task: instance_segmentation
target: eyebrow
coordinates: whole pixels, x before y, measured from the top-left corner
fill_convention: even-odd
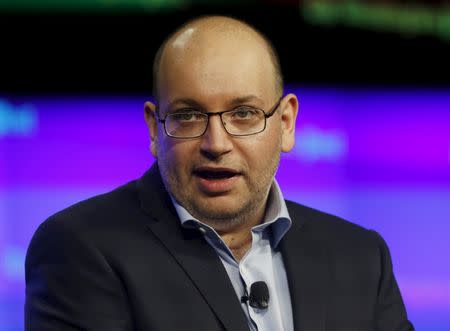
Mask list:
[[[199,102],[194,99],[190,98],[178,98],[168,103],[167,109],[171,109],[173,107],[178,104],[183,104],[194,107],[200,109],[205,109],[205,107]],[[244,96],[235,98],[230,101],[230,107],[236,106],[240,104],[253,101],[257,101],[261,103],[265,102],[262,99],[255,95],[248,95]]]
[[[195,100],[191,98],[178,98],[168,103],[167,108],[167,109],[171,109],[173,107],[178,104],[183,104],[194,107],[198,108],[202,108],[202,105],[198,102]]]

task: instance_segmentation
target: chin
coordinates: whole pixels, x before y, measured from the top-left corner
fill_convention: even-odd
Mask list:
[[[244,203],[242,200],[233,202],[226,203],[226,201],[213,200],[206,203],[203,201],[191,201],[187,209],[192,215],[201,221],[210,225],[219,230],[224,229],[241,224],[247,220],[249,213],[252,213],[254,206],[248,201]]]
[[[242,212],[243,209],[242,206],[236,207],[231,206],[227,206],[222,203],[217,202],[208,204],[203,204],[199,203],[202,205],[196,204],[198,203],[193,204],[197,214],[202,217],[210,220],[215,219],[220,221],[238,217]]]

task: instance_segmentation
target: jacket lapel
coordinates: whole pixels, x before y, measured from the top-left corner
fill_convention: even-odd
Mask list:
[[[151,230],[159,239],[196,287],[204,298],[207,303],[227,330],[237,331],[242,330],[248,331],[247,321],[229,278],[223,265],[215,251],[203,238],[202,234],[196,229],[186,229],[181,226],[177,214],[161,180],[158,167],[154,165],[138,182],[138,186],[142,209],[150,216],[148,224]]]
[[[325,330],[326,307],[328,288],[328,264],[325,243],[315,236],[310,229],[310,225],[303,220],[300,210],[294,205],[288,204],[289,212],[293,222],[292,226],[283,239],[281,243],[281,247],[288,280],[292,304],[294,327],[295,331],[321,331]]]

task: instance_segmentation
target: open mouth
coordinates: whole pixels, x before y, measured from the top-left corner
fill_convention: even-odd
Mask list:
[[[240,174],[239,173],[233,170],[229,169],[224,169],[220,168],[216,169],[210,168],[199,168],[194,171],[194,174],[199,177],[203,179],[210,180],[222,180],[231,178],[236,176]]]

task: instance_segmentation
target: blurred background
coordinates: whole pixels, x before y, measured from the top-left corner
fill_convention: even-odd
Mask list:
[[[377,231],[385,238],[391,250],[395,272],[411,319],[419,331],[450,331],[450,4],[446,1],[340,1],[150,0],[0,0],[0,331],[23,330],[24,262],[27,246],[38,225],[54,212],[93,195],[105,192],[139,176],[154,162],[148,151],[148,137],[143,118],[143,103],[152,97],[152,59],[157,48],[167,34],[186,20],[201,14],[229,14],[248,21],[266,34],[278,49],[288,92],[295,92],[301,101],[297,127],[297,144],[293,152],[283,156],[277,177],[287,198],[339,216]]]

